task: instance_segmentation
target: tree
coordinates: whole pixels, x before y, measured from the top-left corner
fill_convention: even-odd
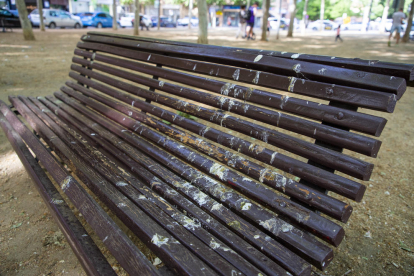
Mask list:
[[[263,3],[263,9],[264,11],[262,25],[262,32],[261,41],[268,41],[267,36],[267,29],[269,13],[270,4],[270,0],[265,0]]]
[[[43,17],[43,5],[42,0],[37,0],[37,3],[39,15],[39,21],[40,19],[39,26],[41,31],[45,31],[45,27]]]
[[[207,29],[208,25],[207,16],[207,4],[206,0],[197,0],[198,9],[199,25],[198,38],[197,43],[204,44],[208,44]]]
[[[189,0],[189,13],[188,18],[189,16],[189,21],[188,28],[191,29],[191,22],[192,14],[193,4],[193,0]]]
[[[324,27],[324,23],[323,22],[324,18],[325,4],[325,0],[322,0],[321,2],[320,17],[320,26],[319,31],[322,31]]]
[[[292,2],[292,3],[289,8],[290,10],[290,21],[288,31],[287,37],[293,37],[293,33],[294,21],[296,14],[296,6],[297,0],[291,0]]]
[[[413,17],[414,7],[414,0],[411,3],[409,16],[405,33],[401,41],[405,43],[409,41],[409,37],[412,26]]]
[[[386,3],[384,7],[382,17],[380,30],[383,32],[385,31],[385,27],[386,21],[388,15],[390,0],[386,0]]]
[[[16,4],[18,11],[19,15],[19,19],[22,27],[24,39],[27,40],[35,40],[35,39],[32,28],[31,23],[28,18],[27,10],[26,9],[26,5],[24,0],[16,0]]]
[[[116,0],[113,0],[113,5],[112,3],[113,11],[113,30],[117,30],[117,9]]]
[[[135,0],[135,8],[134,23],[133,28],[134,26],[134,33],[132,33],[136,36],[140,35],[139,34],[139,23],[140,19],[139,10],[139,0]]]

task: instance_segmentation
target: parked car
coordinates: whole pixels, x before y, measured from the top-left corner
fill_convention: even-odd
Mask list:
[[[188,25],[190,20],[191,24],[193,26],[198,26],[199,22],[198,18],[196,17],[192,17],[189,21],[189,17],[187,16],[185,17],[177,20],[177,25],[180,26],[188,26]]]
[[[140,22],[142,23],[143,27],[144,27],[148,28],[153,26],[151,19],[148,16],[140,14]],[[133,15],[131,22],[131,26],[134,26],[135,19]]]
[[[177,24],[171,20],[168,16],[160,16],[160,27],[177,27]],[[153,26],[158,26],[158,17],[156,16],[152,16],[154,17],[151,17],[152,23],[153,21]]]
[[[269,17],[268,19],[270,26],[271,29],[277,30],[277,29],[279,26],[279,19],[275,17]],[[289,25],[285,19],[283,17],[280,21],[280,29],[285,30],[289,27]]]
[[[1,28],[5,27],[10,28],[20,28],[21,26],[21,24],[18,15],[17,16],[10,11],[10,10],[3,8],[1,8],[0,11],[0,26]]]
[[[363,25],[362,22],[355,22],[351,23],[344,24],[340,27],[345,31],[349,30],[354,31],[361,31],[363,29]]]
[[[82,13],[79,15],[81,19],[84,28],[88,27],[89,26],[99,28],[104,28],[106,27],[111,28],[113,25],[113,19],[111,15],[107,13],[103,12],[98,12],[92,13],[88,12],[86,13]]]
[[[47,9],[43,9],[43,19],[44,25],[52,29],[59,27],[67,27],[82,28],[82,22],[79,17],[73,15],[65,11],[61,10]],[[39,12],[37,8],[30,13],[29,18],[31,22],[32,26],[38,27],[40,24]]]
[[[335,30],[338,28],[338,24],[332,21],[328,20],[323,20],[323,25],[324,25],[323,29],[326,30]],[[311,29],[315,31],[318,31],[320,27],[320,24],[321,20],[315,20],[317,21],[310,22],[307,27],[309,29]]]
[[[160,27],[177,27],[177,24],[170,19],[170,18],[166,16],[162,16],[161,18],[160,16]]]

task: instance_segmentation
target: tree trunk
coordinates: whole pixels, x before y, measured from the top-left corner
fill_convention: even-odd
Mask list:
[[[276,38],[278,41],[279,37],[279,34],[280,30],[281,20],[282,16],[281,11],[282,0],[279,0],[279,6],[278,4],[279,8],[278,14],[279,16],[278,20],[279,24],[278,25]]]
[[[263,12],[262,28],[262,32],[261,41],[268,41],[267,36],[267,29],[269,13],[270,5],[270,0],[267,0],[263,1],[263,8],[264,14]]]
[[[189,0],[189,15],[188,13],[189,21],[188,28],[191,29],[191,22],[192,14],[193,4],[193,0]]]
[[[369,29],[371,18],[371,14],[372,10],[373,0],[370,1],[370,6],[368,14],[368,21],[366,29],[366,31],[369,31]]]
[[[135,12],[134,27],[133,25],[134,29],[134,33],[132,33],[136,36],[140,35],[139,34],[139,23],[140,19],[139,12],[139,0],[135,0]]]
[[[324,16],[325,0],[321,0],[321,4],[320,17],[320,24],[319,31],[322,31],[324,28],[324,22],[323,24]]]
[[[380,30],[383,32],[385,32],[385,26],[388,15],[390,0],[387,0],[384,8],[382,17]]]
[[[402,42],[407,43],[405,42],[409,42],[409,37],[412,25],[413,18],[414,6],[414,0],[411,3],[410,11],[409,16],[407,21],[407,25],[405,33],[402,39]]]
[[[197,0],[198,11],[199,23],[198,39],[197,43],[202,44],[208,44],[208,39],[207,34],[208,36],[207,30],[208,26],[207,15],[207,5],[206,0]]]
[[[292,6],[291,4],[289,8],[290,10],[290,21],[288,31],[287,37],[293,37],[294,20],[296,15],[296,6],[297,0],[291,0],[292,2]]]
[[[307,14],[308,0],[305,0],[305,2],[302,16],[301,25],[300,23],[301,27],[301,32],[304,33],[305,33],[306,27],[306,18]]]
[[[37,4],[39,15],[39,21],[40,19],[39,26],[41,31],[45,31],[44,21],[43,14],[43,5],[42,0],[37,0]]]
[[[19,19],[22,27],[24,39],[27,40],[35,40],[30,20],[29,21],[28,16],[25,1],[23,0],[16,0],[16,4],[18,11],[19,15]],[[41,16],[40,13],[39,16]]]
[[[399,0],[398,3],[397,11],[398,10],[401,8],[404,9],[405,4],[405,0]]]
[[[158,11],[157,26],[157,30],[160,30],[160,26],[161,22],[160,23],[161,9],[161,0],[155,0],[158,1]]]
[[[113,13],[113,30],[117,30],[117,11],[116,0],[113,0],[113,5],[112,3],[113,9],[112,8]]]

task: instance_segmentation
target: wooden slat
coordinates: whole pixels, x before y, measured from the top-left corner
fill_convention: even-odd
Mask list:
[[[230,166],[266,184],[271,187],[312,205],[318,209],[344,222],[348,219],[352,211],[352,207],[349,205],[332,198],[322,193],[315,192],[315,190],[310,189],[306,186],[296,182],[290,184],[292,180],[288,179],[281,175],[274,172],[246,159],[239,155],[228,151],[189,134],[181,131],[174,127],[163,124],[159,124],[159,120],[145,116],[143,122],[163,133],[206,154],[221,162],[225,162]],[[71,84],[72,88],[109,106],[123,113],[136,119],[141,120],[141,116],[136,114],[136,110],[130,106],[133,100],[134,107],[138,107],[144,112],[156,115],[164,114],[166,119],[174,124],[176,114],[136,99],[131,99],[127,100],[128,105],[124,105],[116,102],[107,97],[104,97],[91,90],[75,84]],[[113,91],[113,94],[109,89],[108,93],[118,99],[125,100],[125,98]],[[177,119],[181,124],[186,125],[191,120],[184,118]],[[200,124],[200,129],[203,129],[204,125]]]
[[[141,49],[153,52],[167,54],[172,56],[189,58],[197,60],[206,60],[210,62],[223,63],[230,65],[270,72],[287,76],[291,76],[342,85],[368,89],[387,92],[395,94],[400,98],[406,89],[406,83],[405,79],[397,77],[391,79],[389,76],[354,70],[335,67],[327,65],[323,65],[302,61],[298,61],[275,57],[235,52],[223,49],[219,51],[212,49],[179,46],[139,41],[139,42],[118,38],[114,38],[90,35],[85,35],[80,39],[87,42],[94,42],[136,49]]]
[[[208,214],[209,213],[215,216],[226,225],[233,221],[238,221],[246,227],[235,228],[231,228],[241,236],[245,238],[254,246],[267,254],[271,258],[278,262],[286,269],[292,273],[297,274],[307,273],[309,267],[301,259],[297,257],[286,248],[280,245],[272,239],[270,240],[255,227],[230,211],[226,207],[221,206],[220,210],[206,208],[206,204],[212,206],[219,204],[217,202],[184,180],[142,153],[96,123],[61,101],[49,96],[47,100],[39,99],[61,117],[68,119],[96,141],[115,156],[143,178],[151,188],[173,204],[181,208],[199,220],[203,227],[213,234],[227,245],[269,275],[279,271],[278,266],[264,255],[250,246],[238,236],[234,234]],[[167,185],[161,180],[154,181],[154,174],[157,175],[177,190],[188,196],[193,200],[194,204],[187,200],[180,194],[171,192]],[[55,109],[50,102],[59,106]],[[203,204],[200,204],[199,198],[203,198]],[[85,128],[80,126],[81,123],[85,125]],[[195,206],[199,205],[202,210]],[[78,119],[75,123],[74,118]]]
[[[59,138],[32,112],[19,100],[12,98],[10,100],[16,107],[26,120],[32,120],[35,122],[34,126],[40,129],[47,137],[50,142],[59,141],[56,145],[60,150],[89,180],[91,184],[96,185],[93,187],[88,187],[97,194],[100,198],[141,240],[153,251],[157,254],[162,261],[174,269],[175,271],[184,275],[190,275],[194,274],[201,275],[210,275],[215,273],[186,249],[175,239],[159,226],[151,222],[148,216],[138,208],[134,207],[135,205],[101,176],[90,167],[77,155]],[[128,253],[121,248],[122,253],[119,253],[124,259]],[[133,258],[131,255],[127,258]]]
[[[55,133],[80,155],[93,168],[103,175],[119,190],[155,221],[162,226],[175,238],[195,255],[201,259],[220,275],[228,275],[233,273],[237,275],[242,274],[239,270],[230,264],[213,250],[209,246],[210,240],[206,243],[202,242],[188,231],[182,226],[175,222],[175,220],[164,212],[160,206],[165,207],[171,210],[176,218],[179,218],[181,213],[172,206],[168,204],[148,193],[143,183],[112,161],[108,156],[103,154],[95,147],[91,145],[78,133],[63,122],[45,106],[37,100],[33,98],[29,98],[33,103],[31,103],[26,99],[23,100],[47,125],[53,129]],[[183,223],[195,227],[196,223],[192,219],[182,215],[181,220]],[[257,270],[256,274],[261,273]],[[38,108],[34,107],[34,103]]]
[[[87,232],[78,220],[50,180],[31,153],[19,135],[0,111],[0,124],[9,141],[23,164],[26,170],[35,184],[35,186],[49,210],[79,261],[85,271],[89,275],[116,275],[112,268]],[[6,104],[0,100],[0,109],[4,112],[13,112],[5,107]]]
[[[87,193],[76,180],[67,173],[59,162],[57,162],[36,137],[23,125],[11,111],[5,112],[5,108],[4,104],[1,108],[3,113],[12,124],[18,133],[22,136],[25,141],[54,179],[61,186],[62,190],[68,197],[83,216],[116,259],[129,274],[140,273],[146,273],[149,275],[158,275],[157,271],[129,239],[118,227],[106,213]],[[9,97],[10,102],[14,105],[36,131],[52,139],[51,142],[63,151],[67,151],[67,146],[52,132],[19,100],[15,97]]]
[[[389,112],[393,112],[398,98],[393,94],[358,88],[330,84],[308,80],[304,83],[301,81],[295,81],[294,89],[290,89],[292,79],[289,77],[277,75],[271,73],[241,68],[236,68],[230,66],[171,57],[113,46],[86,42],[88,43],[78,43],[79,49],[75,49],[75,54],[85,54],[89,51],[79,50],[82,49],[90,49],[119,56],[143,61],[160,63],[167,66],[196,73],[206,74],[215,76],[238,81],[250,84],[253,83],[262,86],[290,92],[326,100],[332,100],[366,108]],[[237,70],[241,70],[235,76]],[[268,98],[265,93],[264,99]],[[257,74],[261,77],[256,78]]]
[[[353,181],[317,168],[277,152],[264,148],[263,151],[254,150],[256,145],[248,141],[234,136],[191,120],[187,120],[183,117],[175,114],[171,117],[161,108],[155,106],[151,106],[151,111],[155,113],[159,117],[179,126],[198,134],[206,138],[254,158],[304,179],[314,184],[342,195],[355,200],[360,201],[365,191],[365,186]],[[129,94],[123,93],[109,87],[84,78],[80,80],[101,92],[112,96],[133,106],[140,103],[140,99]],[[88,90],[81,89],[72,82],[65,83],[70,87],[87,93]],[[286,186],[295,186],[297,183],[290,180],[286,182]],[[311,196],[308,200],[312,200]]]
[[[156,38],[150,38],[122,35],[118,34],[97,32],[91,31],[86,34],[124,38],[132,40],[153,42],[174,45],[178,45],[194,47],[202,47],[219,50],[223,48],[229,50],[249,53],[258,55],[259,54],[297,60],[301,60],[321,64],[327,64],[333,66],[359,70],[392,76],[405,78],[407,82],[414,80],[414,64],[408,64],[385,62],[377,60],[368,60],[357,58],[348,58],[329,56],[317,55],[313,55],[298,53],[285,52],[266,50],[250,49],[218,46],[205,44],[201,44],[177,41],[164,40]]]

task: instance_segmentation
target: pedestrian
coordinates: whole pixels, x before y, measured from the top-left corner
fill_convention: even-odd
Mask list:
[[[247,39],[254,39],[253,36],[253,29],[255,21],[256,11],[257,13],[258,2],[255,2],[249,9],[247,13],[246,19],[247,23],[248,30],[247,31]]]
[[[239,14],[239,28],[236,35],[236,40],[239,36],[241,32],[242,35],[242,38],[246,38],[246,6],[244,5],[242,5]]]
[[[402,25],[403,23],[403,18],[404,20],[406,16],[405,15],[403,12],[403,8],[400,8],[399,11],[394,13],[392,17],[393,21],[388,41],[388,45],[390,48],[391,44],[391,38],[395,30],[396,32],[397,30],[396,37],[396,44],[398,44],[400,39],[400,33],[401,33],[403,29]]]
[[[335,43],[338,39],[342,42],[343,42],[342,38],[340,36],[340,30],[341,26],[340,24],[337,28],[337,34],[335,39]]]
[[[139,18],[140,22],[139,21],[141,28],[142,31],[145,26],[148,32],[149,31],[149,27],[146,25],[145,24],[143,21],[143,17],[141,14]]]

